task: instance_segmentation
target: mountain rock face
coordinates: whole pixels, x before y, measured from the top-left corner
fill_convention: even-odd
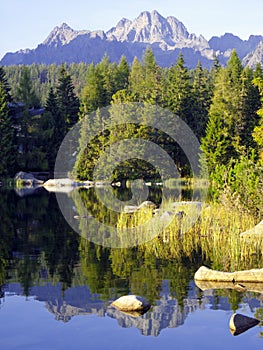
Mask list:
[[[43,45],[56,47],[69,44],[72,40],[74,40],[77,36],[87,34],[90,32],[86,31],[76,31],[71,28],[65,23],[64,23],[59,27],[55,27],[44,42],[43,41]]]
[[[263,41],[261,41],[258,45],[255,50],[248,54],[243,60],[243,64],[246,66],[248,66],[254,69],[256,67],[257,63],[263,63]]]
[[[205,48],[209,47],[208,42],[203,38],[198,38],[194,35],[190,35],[184,25],[174,17],[163,18],[156,10],[152,12],[144,12],[132,22],[127,19],[123,19],[114,27],[106,33],[107,39],[110,40],[116,40],[121,42],[138,43],[157,44],[162,48],[167,50],[175,48],[192,47],[196,46],[200,47],[202,44]]]
[[[235,48],[241,59],[246,58],[245,62],[253,66],[258,58],[263,63],[260,53],[261,48],[257,49],[261,41],[263,41],[263,36],[250,36],[248,40],[243,40],[233,34],[227,33],[220,37],[212,37],[208,42],[202,35],[198,36],[189,33],[183,23],[174,17],[170,16],[165,18],[156,11],[149,12],[145,11],[140,14],[134,21],[124,18],[119,21],[116,26],[105,33],[104,31],[91,31],[85,30],[77,31],[71,28],[65,22],[59,27],[55,27],[44,42],[32,50],[27,49],[18,51],[14,53],[7,53],[2,59],[0,65],[10,65],[40,63],[51,64],[53,63],[60,64],[64,62],[69,63],[75,62],[98,63],[106,53],[112,61],[119,61],[122,55],[125,55],[130,64],[136,55],[140,59],[146,48],[150,46],[154,53],[158,64],[162,66],[168,66],[175,63],[180,52],[182,52],[189,68],[195,67],[199,59],[203,66],[209,68],[213,63],[214,56],[217,55],[222,64],[226,63],[233,49]],[[249,62],[253,55],[253,64]]]

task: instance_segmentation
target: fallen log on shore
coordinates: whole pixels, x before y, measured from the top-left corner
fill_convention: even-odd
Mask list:
[[[247,270],[232,272],[223,272],[215,270],[210,269],[204,266],[201,266],[195,274],[194,279],[197,281],[204,281],[227,282],[237,283],[248,282],[252,282],[254,283],[263,282],[263,269],[255,269]]]

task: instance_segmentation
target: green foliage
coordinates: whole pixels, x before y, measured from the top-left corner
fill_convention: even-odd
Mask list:
[[[11,102],[12,98],[11,99],[11,95],[10,93],[11,89],[8,82],[4,68],[0,66],[0,84],[1,84],[3,89],[5,92],[6,98],[8,102]]]
[[[190,127],[192,126],[191,121],[191,105],[192,101],[191,86],[190,76],[188,68],[185,65],[184,59],[181,53],[175,65],[169,68],[167,79],[167,89],[165,94],[166,98],[167,107],[174,113],[184,120]]]
[[[5,89],[0,81],[0,160],[1,158],[0,167],[0,178],[14,175],[16,159],[15,161],[16,154],[15,141],[15,133],[14,124],[13,120],[9,114],[8,101],[8,97],[6,93],[6,87]]]
[[[206,129],[206,133],[202,140],[201,147],[206,157],[209,174],[212,181],[211,184],[212,193],[217,197],[224,192],[225,186],[227,186],[228,191],[239,198],[239,202],[247,209],[258,214],[260,210],[261,199],[259,194],[261,190],[260,185],[260,169],[257,163],[257,151],[255,141],[258,141],[257,133],[259,121],[257,111],[260,106],[260,97],[258,88],[253,83],[254,75],[260,75],[259,67],[255,73],[251,70],[247,68],[244,69],[235,51],[233,51],[226,68],[222,68],[218,70],[215,76],[215,87],[211,105],[209,111],[209,117]]]
[[[207,71],[203,70],[202,66],[199,61],[196,68],[193,72],[193,76],[192,93],[193,97],[191,123],[192,129],[199,140],[204,137],[208,120],[208,114],[211,102],[212,91],[209,80],[209,75]]]
[[[242,156],[237,160],[231,160],[227,166],[216,166],[211,175],[211,184],[214,197],[220,199],[221,202],[233,203],[242,211],[248,211],[256,217],[260,218],[262,214],[263,188],[263,170],[262,166],[256,162],[254,151],[250,156]]]
[[[15,101],[23,102],[25,106],[22,118],[17,120],[16,131],[18,152],[17,161],[20,169],[29,170],[53,170],[57,151],[65,135],[77,121],[94,113],[90,119],[86,121],[81,131],[80,148],[84,150],[78,156],[74,175],[80,179],[91,179],[96,162],[109,146],[122,140],[138,137],[158,144],[172,157],[181,175],[191,176],[191,170],[185,155],[176,142],[157,130],[143,126],[144,118],[151,118],[150,113],[143,115],[141,124],[120,125],[109,130],[106,125],[114,120],[126,122],[121,110],[103,118],[100,112],[102,107],[130,102],[142,102],[158,105],[169,109],[183,119],[202,142],[202,149],[205,155],[212,184],[212,191],[216,196],[222,187],[227,173],[232,173],[231,188],[235,191],[233,178],[240,183],[240,175],[232,175],[239,171],[236,164],[242,164],[244,158],[254,150],[255,173],[258,171],[258,159],[263,160],[263,137],[261,101],[263,76],[262,67],[258,64],[254,72],[249,68],[244,69],[236,52],[233,52],[226,67],[220,67],[216,56],[211,71],[203,69],[200,61],[194,70],[190,71],[185,65],[183,55],[180,54],[174,66],[163,69],[157,65],[153,52],[147,48],[141,61],[135,58],[130,68],[124,55],[118,64],[110,62],[106,54],[98,64],[76,64],[56,66],[37,65],[5,67],[0,69],[0,81],[5,92],[7,101],[11,99],[10,94]],[[122,162],[113,174],[113,179],[159,176],[150,165],[138,159],[148,150],[141,148],[138,152],[138,158]],[[30,108],[37,108],[40,104],[46,107],[44,116],[33,116],[29,112]],[[86,135],[93,131],[96,136],[87,144]],[[119,149],[120,154],[126,151]],[[109,164],[105,166],[105,174]]]
[[[59,110],[61,114],[62,114],[66,124],[66,131],[70,130],[77,122],[79,118],[78,116],[79,112],[79,100],[74,91],[74,88],[70,74],[67,71],[65,66],[62,66],[60,72],[58,82],[56,89],[57,98]],[[63,130],[61,130],[61,131],[63,135]]]
[[[17,97],[19,101],[24,103],[26,109],[35,108],[39,107],[40,103],[40,102],[35,92],[32,82],[30,74],[28,67],[24,66],[21,72],[21,78],[20,76],[17,92]]]

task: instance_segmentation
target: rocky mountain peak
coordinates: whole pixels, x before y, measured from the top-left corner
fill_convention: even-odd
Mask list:
[[[186,29],[184,25],[178,20],[174,17],[165,18],[159,14],[156,10],[151,12],[146,11],[142,12],[134,21],[123,19],[114,27],[106,33],[108,40],[115,40],[123,42],[139,42],[152,44],[153,43],[162,43],[173,47],[175,43],[181,40],[185,40],[190,36]]]
[[[248,66],[254,69],[259,62],[262,63],[263,61],[263,41],[260,41],[260,42],[254,51],[248,54],[243,60],[243,64],[246,66]]]
[[[67,44],[74,39],[79,35],[88,33],[88,31],[76,31],[71,28],[67,23],[62,23],[62,25],[58,27],[58,26],[55,27],[43,43],[44,45],[53,46],[55,47],[65,45]]]

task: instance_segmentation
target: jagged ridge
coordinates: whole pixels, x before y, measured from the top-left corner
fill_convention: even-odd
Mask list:
[[[123,53],[125,54],[130,64],[135,56],[140,58],[147,46],[151,46],[157,59],[157,62],[162,66],[167,66],[175,62],[181,50],[185,57],[186,62],[190,68],[196,66],[198,59],[206,67],[211,66],[214,55],[218,55],[220,61],[224,64],[227,60],[232,50],[236,49],[241,59],[246,58],[244,62],[251,65],[251,57],[252,53],[257,47],[257,51],[253,56],[253,66],[256,60],[263,61],[263,47],[258,44],[263,40],[263,36],[250,36],[249,40],[244,41],[230,33],[226,33],[224,36],[211,38],[208,42],[201,34],[198,38],[195,34],[189,34],[184,24],[174,17],[170,16],[165,18],[156,11],[149,12],[145,11],[140,14],[134,21],[124,18],[119,21],[116,26],[105,32],[100,30],[96,31],[83,30],[77,31],[73,29],[65,23],[58,27],[54,28],[44,42],[35,49],[31,50],[21,50],[15,53],[9,53],[4,56],[0,63],[2,65],[20,64],[43,63],[49,64],[54,63],[59,64],[65,62],[69,63],[76,62],[99,62],[106,52],[112,61],[118,61]]]

